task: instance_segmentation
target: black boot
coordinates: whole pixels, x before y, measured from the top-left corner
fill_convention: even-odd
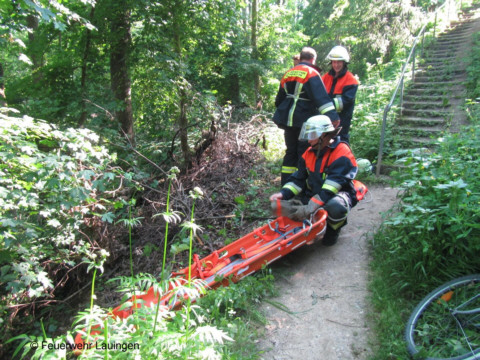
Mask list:
[[[336,229],[336,230],[327,225],[326,232],[323,238],[322,243],[325,246],[331,246],[335,244],[337,242],[339,235],[341,229],[340,228]]]

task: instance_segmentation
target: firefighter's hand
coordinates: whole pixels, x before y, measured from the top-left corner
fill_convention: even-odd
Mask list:
[[[283,198],[283,194],[281,192],[277,192],[277,193],[272,194],[269,199],[272,203],[273,202],[277,200],[282,200]]]
[[[324,205],[324,203],[321,199],[319,195],[314,195],[309,201],[308,205],[310,213],[314,213],[317,210]]]
[[[312,214],[321,207],[322,207],[323,203],[318,195],[316,195],[310,199],[308,204],[307,205],[299,206],[294,209],[294,211],[290,217],[293,220],[298,221],[302,221],[309,218],[311,214]]]
[[[271,202],[272,214],[276,216],[286,216],[291,218],[291,215],[299,208],[304,206],[301,201],[297,200],[277,200]]]
[[[290,218],[293,220],[301,222],[309,217],[311,213],[308,205],[304,205],[302,206],[298,206],[295,210],[291,215]]]

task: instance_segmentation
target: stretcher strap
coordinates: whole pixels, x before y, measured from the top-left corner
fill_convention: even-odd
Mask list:
[[[276,214],[277,218],[281,217],[281,201],[282,200],[278,199],[276,201],[277,204],[276,209]]]

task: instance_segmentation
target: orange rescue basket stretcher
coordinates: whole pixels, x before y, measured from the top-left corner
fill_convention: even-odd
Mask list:
[[[230,280],[235,282],[257,271],[306,244],[310,245],[323,238],[326,230],[327,211],[320,209],[310,219],[302,222],[295,221],[285,216],[281,216],[241,238],[201,259],[195,253],[191,269],[191,279],[202,279],[206,287],[212,289],[221,286],[228,286]],[[174,291],[175,285],[183,285],[188,283],[189,267],[188,267],[171,274],[175,281],[170,282],[170,289],[161,296],[151,287],[146,293],[134,296],[127,301],[134,305],[127,307],[123,304],[111,310],[110,316],[117,318],[124,319],[131,315],[134,310],[143,306],[148,307],[155,306],[158,302],[170,310],[177,309],[189,298],[188,293],[180,296]],[[84,341],[85,335],[78,333],[75,338],[75,344],[80,348],[86,348]],[[94,325],[90,334],[93,338],[100,333],[100,325]]]

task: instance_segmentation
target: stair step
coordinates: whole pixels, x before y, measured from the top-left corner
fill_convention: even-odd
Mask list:
[[[444,59],[455,58],[457,57],[457,54],[453,53],[451,52],[453,51],[445,50],[442,50],[438,51],[434,51],[426,52],[424,55],[423,59],[428,60],[434,58],[440,58]]]
[[[455,35],[449,36],[445,36],[437,38],[436,44],[442,43],[446,43],[445,42],[454,44],[458,42],[459,41],[469,40],[471,37],[471,35],[467,34],[457,34]]]
[[[424,109],[418,109],[404,108],[402,111],[402,115],[423,118],[421,117],[428,118],[443,118],[450,117],[452,113],[449,111],[433,109],[434,110]]]
[[[421,95],[415,95],[410,93],[404,96],[403,101],[403,106],[406,107],[416,109],[422,109],[420,108],[427,109],[431,108],[438,109],[446,109],[449,105],[449,101],[447,97],[440,95],[427,95],[429,94]]]
[[[454,85],[462,84],[462,81],[458,80],[450,80],[446,81],[442,81],[440,82],[436,81],[420,82],[416,82],[416,81],[411,84],[411,86],[418,89],[419,88],[434,88],[432,87],[439,88],[446,88],[450,87]]]
[[[414,88],[408,87],[404,96],[404,99],[408,99],[413,98],[413,101],[419,100],[420,101],[430,101],[428,100],[436,101],[434,100],[442,101],[448,95],[448,90],[442,89],[432,88],[428,89]]]
[[[461,33],[460,31],[456,33],[450,34],[440,34],[438,38],[437,37],[437,42],[457,40],[463,40],[467,39],[469,40],[471,36],[469,32],[467,30],[469,29],[462,29]]]
[[[423,61],[420,63],[425,66],[432,65],[438,66],[439,65],[451,66],[453,64],[461,60],[458,57],[454,56],[452,57],[435,57],[423,58]]]
[[[409,139],[418,146],[419,145],[426,146],[430,146],[434,145],[436,139],[426,138],[411,137],[413,138]]]
[[[414,128],[416,127],[400,126],[395,126],[395,132],[401,136],[408,136],[408,140],[413,140],[413,138],[418,139],[429,139],[433,136],[440,136],[445,129],[440,127],[420,127]]]
[[[437,74],[436,75],[430,74],[417,74],[419,75],[415,75],[415,81],[418,82],[438,82],[449,81],[453,80],[454,76],[449,74],[445,74],[441,75]]]
[[[438,109],[443,110],[449,106],[449,104],[443,101],[439,101],[432,100],[428,101],[422,100],[415,101],[417,100],[410,100],[409,96],[408,99],[404,101],[403,102],[403,107],[405,108],[421,110],[420,109],[430,110],[434,109],[432,110]]]
[[[434,125],[436,126],[445,124],[445,120],[437,117],[437,118],[424,117],[412,116],[408,116],[404,115],[406,116],[402,116],[396,121],[400,124],[412,124],[412,126],[430,125]]]
[[[430,65],[435,66],[442,65],[446,66],[454,64],[460,60],[457,58],[434,58],[432,59],[425,59],[423,63],[424,64],[427,66]]]
[[[461,74],[465,72],[459,68],[451,69],[451,67],[441,67],[437,66],[433,67],[434,66],[428,67],[421,67],[416,70],[416,74],[437,76],[440,74],[445,74],[445,73],[454,75],[457,74]]]
[[[454,41],[456,42],[452,42],[436,43],[433,47],[437,50],[447,51],[453,49],[451,48],[456,49],[458,46],[459,41]]]
[[[399,139],[398,144],[399,145],[404,149],[412,149],[412,150],[416,148],[427,148],[431,147],[435,144],[436,140],[434,137],[434,139],[426,137],[418,137],[414,135],[402,139],[402,138]]]
[[[449,48],[439,47],[434,47],[436,46],[432,47],[431,47],[425,50],[424,51],[425,54],[429,55],[429,54],[433,55],[442,56],[452,56],[456,53]]]

